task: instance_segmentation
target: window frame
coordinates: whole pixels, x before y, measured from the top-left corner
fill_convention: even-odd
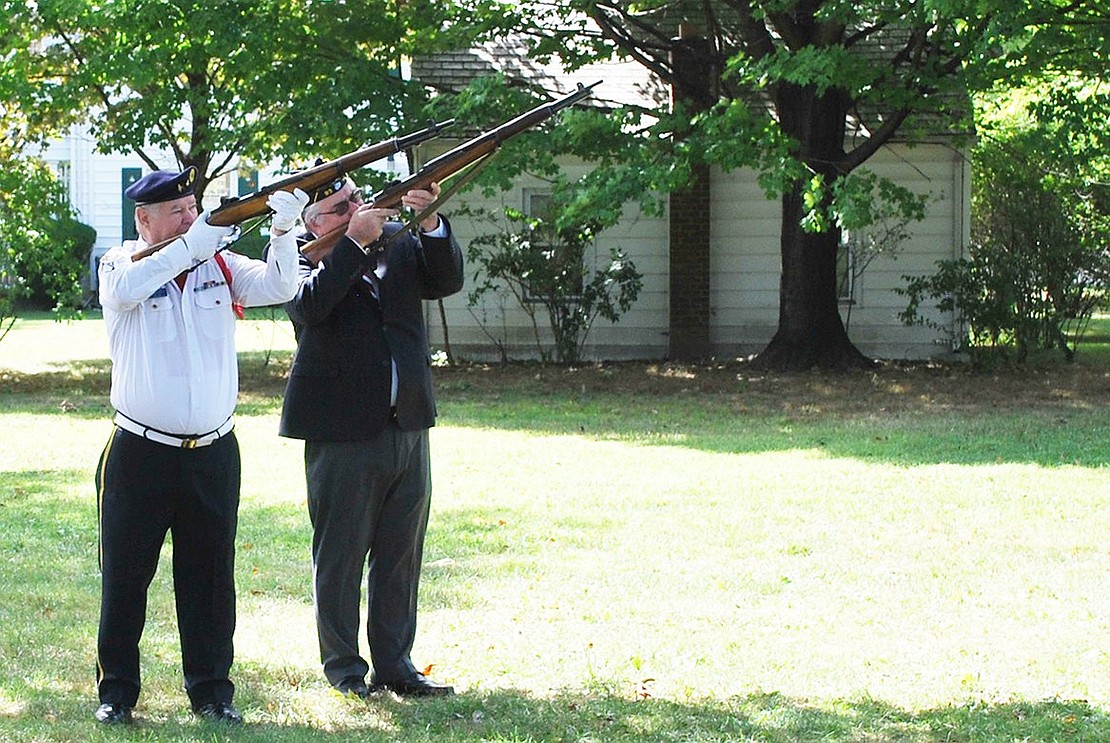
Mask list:
[[[538,207],[535,202],[540,201],[550,202],[552,195],[550,190],[539,188],[523,188],[522,193],[522,213],[529,218],[535,218],[546,219],[545,211],[549,213],[550,208]],[[578,291],[566,296],[570,301],[580,300],[583,296],[585,284],[585,267],[579,261],[578,272]],[[532,303],[542,303],[544,299],[532,293],[525,283],[523,300]],[[540,248],[557,252],[560,247],[559,243],[538,243]]]

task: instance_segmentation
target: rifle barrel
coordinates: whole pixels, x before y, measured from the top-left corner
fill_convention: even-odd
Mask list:
[[[475,146],[479,143],[493,143],[495,148],[511,137],[537,125],[564,108],[574,104],[588,95],[601,81],[586,86],[579,84],[577,91],[550,103],[540,105],[490,130],[426,163],[421,170],[435,169],[457,157],[459,153]]]
[[[263,216],[269,212],[266,202],[269,196],[278,190],[291,191],[297,187],[305,191],[312,191],[356,169],[398,152],[402,152],[429,139],[439,136],[442,130],[454,125],[454,118],[431,124],[424,129],[401,137],[396,137],[363,148],[276,181],[255,193],[242,199],[229,201],[212,211],[208,218],[211,225],[229,226],[254,217]]]
[[[407,178],[389,185],[374,195],[370,201],[370,206],[377,208],[392,208],[399,205],[404,194],[413,189],[426,188],[433,182],[441,182],[471,164],[491,154],[510,138],[532,128],[561,110],[585,98],[602,80],[585,87],[580,83],[575,91],[557,100],[537,106],[465,142],[428,162],[415,173]],[[346,231],[346,226],[341,226],[305,244],[301,249],[303,254],[316,264],[328,255]]]
[[[297,188],[307,191],[311,191],[356,169],[392,154],[406,150],[429,139],[437,137],[442,130],[454,125],[454,118],[439,122],[431,122],[425,129],[371,145],[297,173],[275,182],[246,197],[228,200],[209,214],[208,223],[218,226],[231,226],[252,218],[261,217],[270,212],[267,202],[268,196],[279,190],[291,191]],[[175,240],[176,236],[152,245],[132,255],[133,262],[156,252]]]

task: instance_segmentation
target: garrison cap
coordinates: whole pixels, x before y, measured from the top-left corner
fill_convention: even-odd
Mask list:
[[[339,175],[341,176],[328,182],[308,192],[309,200],[310,205],[316,203],[338,192],[346,184],[346,175]],[[322,158],[318,157],[312,167],[317,167],[327,162]]]
[[[152,204],[174,200],[194,193],[197,175],[197,166],[190,166],[178,174],[171,171],[160,170],[151,172],[128,187],[124,194],[138,205]]]
[[[340,178],[330,181],[313,190],[309,194],[309,203],[314,204],[336,193],[343,188],[347,181],[345,176]]]

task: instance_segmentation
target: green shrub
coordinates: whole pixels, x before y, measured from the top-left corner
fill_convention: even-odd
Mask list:
[[[1037,115],[998,128],[975,149],[974,160],[972,239],[965,258],[938,262],[938,273],[924,277],[905,277],[908,286],[900,292],[910,299],[901,317],[905,323],[939,326],[920,312],[922,303],[932,299],[941,311],[954,312],[969,332],[962,340],[973,353],[998,352],[1024,360],[1032,350],[1056,349],[1071,361],[1083,331],[1095,310],[1105,301],[1110,269],[1110,187],[1106,186],[1098,153],[1086,145],[1090,127],[1102,126],[1106,117],[1069,117],[1064,113],[1073,109],[1110,111],[1110,98],[1086,95],[1081,88],[1063,88],[1050,107],[1041,101],[1031,110]],[[1070,126],[1061,130],[1061,121],[1071,121]]]
[[[0,301],[10,308],[20,301],[42,308],[52,307],[63,314],[73,312],[81,307],[82,294],[80,280],[86,268],[89,251],[95,241],[96,231],[76,220],[64,185],[58,181],[50,167],[41,160],[20,158],[0,165]]]
[[[511,208],[505,208],[500,216],[485,210],[465,212],[492,226],[492,230],[471,240],[468,245],[468,260],[481,269],[475,274],[476,286],[469,292],[468,303],[472,308],[481,304],[488,294],[509,293],[530,320],[537,349],[542,361],[579,362],[592,325],[599,316],[615,324],[635,301],[642,287],[642,277],[626,254],[617,248],[610,249],[607,259],[590,260],[589,251],[594,244],[599,225],[589,223],[570,227],[556,227],[554,214],[546,218],[531,217]],[[543,318],[551,334],[550,344],[546,343],[540,329]],[[495,338],[483,321],[483,327],[505,354],[503,342]]]

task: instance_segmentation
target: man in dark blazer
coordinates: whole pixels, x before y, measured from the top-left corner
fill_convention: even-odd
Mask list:
[[[421,221],[418,235],[404,234],[390,241],[384,253],[376,249],[403,225],[393,220],[398,211],[367,206],[350,180],[344,177],[314,192],[303,216],[308,240],[343,227],[346,233],[318,266],[301,254],[299,291],[284,307],[294,324],[298,346],[285,393],[279,434],[303,440],[309,513],[313,529],[314,602],[323,669],[330,684],[342,693],[365,697],[384,688],[406,697],[453,694],[452,687],[436,683],[417,671],[409,656],[415,639],[418,586],[431,491],[428,428],[435,424],[435,410],[423,302],[459,292],[463,284],[463,256],[446,219],[433,212]],[[371,664],[360,655],[358,642],[362,578],[367,565],[369,614],[367,631]],[[402,202],[420,215],[439,194],[438,183],[426,190],[411,190]]]

